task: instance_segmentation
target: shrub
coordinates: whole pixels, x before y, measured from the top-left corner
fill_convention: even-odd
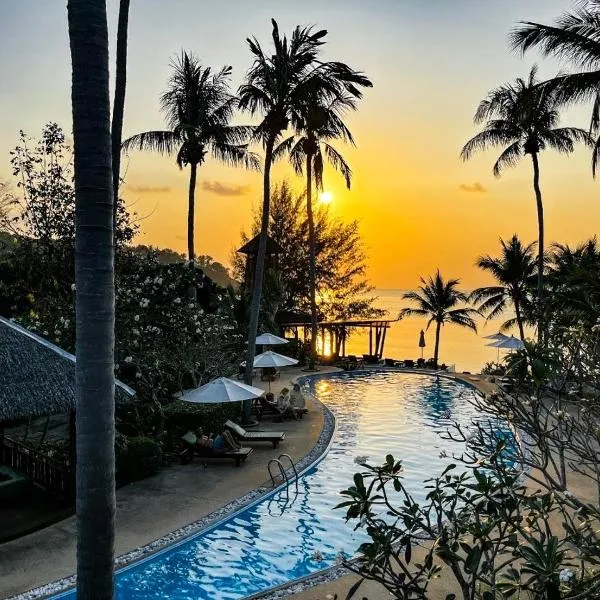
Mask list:
[[[205,433],[217,433],[221,431],[225,422],[229,419],[237,419],[241,412],[241,403],[235,402],[216,404],[197,404],[178,400],[164,407],[165,428],[171,435],[175,435],[181,431],[194,430],[202,428]]]
[[[123,443],[116,446],[117,479],[119,484],[123,484],[135,481],[149,477],[155,474],[160,470],[162,463],[162,453],[161,446],[155,441],[149,438],[143,437],[133,437],[128,439]]]

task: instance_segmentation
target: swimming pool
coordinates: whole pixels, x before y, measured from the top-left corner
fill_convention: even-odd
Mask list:
[[[336,429],[330,449],[325,458],[300,476],[297,495],[293,486],[264,498],[206,530],[118,572],[116,578],[116,598],[123,600],[238,599],[289,582],[335,564],[341,555],[351,556],[366,536],[362,531],[355,532],[343,519],[344,511],[332,509],[342,500],[338,492],[352,484],[352,475],[360,469],[357,461],[382,462],[388,452],[403,461],[405,482],[417,500],[424,500],[423,480],[442,471],[449,459],[440,458],[440,454],[460,451],[460,445],[439,437],[455,420],[465,426],[484,416],[476,413],[467,398],[477,393],[469,386],[449,378],[387,371],[343,373],[310,378],[304,385],[334,412],[336,419]],[[55,598],[75,598],[72,590]]]

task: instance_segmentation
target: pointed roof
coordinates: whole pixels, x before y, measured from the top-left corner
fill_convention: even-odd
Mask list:
[[[75,356],[14,322],[0,317],[0,421],[71,412],[75,407]],[[126,402],[135,395],[135,390],[116,380],[115,399],[117,403]]]
[[[260,234],[250,240],[239,249],[236,251],[239,253],[243,253],[249,255],[257,255],[258,253]],[[283,251],[283,249],[274,239],[267,235],[267,242],[266,255],[281,254]]]

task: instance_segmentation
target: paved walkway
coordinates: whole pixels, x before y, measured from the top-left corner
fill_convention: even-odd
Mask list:
[[[319,405],[307,399],[308,414],[301,420],[276,423],[266,420],[261,423],[260,428],[286,431],[286,440],[276,449],[272,449],[270,444],[252,444],[254,451],[245,464],[238,468],[228,461],[223,463],[212,462],[205,468],[198,460],[186,466],[174,465],[151,478],[125,486],[117,491],[117,515],[116,554],[120,555],[151,542],[212,512],[261,485],[267,484],[267,461],[283,452],[290,454],[295,462],[308,453],[314,446],[322,430],[323,416]],[[72,574],[75,570],[76,525],[74,516],[22,538],[0,545],[0,598],[6,598]],[[271,384],[271,391],[277,394],[282,387],[290,385],[290,380],[304,373],[298,368],[283,369],[281,378]],[[265,383],[255,381],[254,385],[265,387]]]

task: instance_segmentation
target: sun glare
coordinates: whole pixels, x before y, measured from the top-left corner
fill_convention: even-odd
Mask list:
[[[333,194],[329,191],[324,191],[320,193],[319,198],[319,202],[324,204],[328,204],[332,202],[333,198]]]

